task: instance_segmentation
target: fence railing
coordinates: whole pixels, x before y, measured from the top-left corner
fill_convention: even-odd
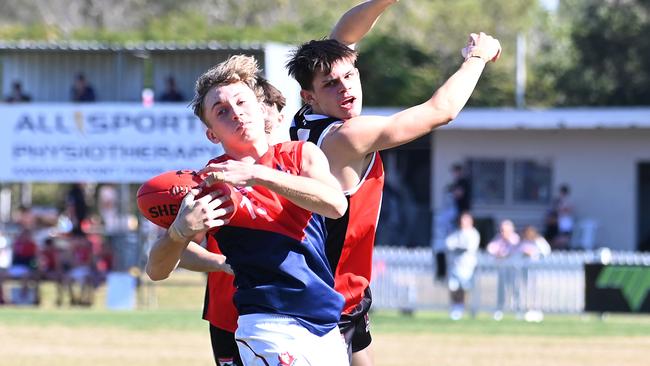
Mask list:
[[[585,282],[584,263],[603,263],[650,266],[650,254],[634,252],[616,252],[602,249],[594,251],[556,252],[545,258],[535,261],[522,258],[513,258],[505,260],[496,259],[484,253],[479,253],[473,288],[468,295],[468,308],[473,312],[492,312],[497,311],[521,313],[531,310],[535,310],[552,313],[579,313],[584,311]],[[411,310],[430,309],[439,310],[448,308],[449,299],[446,281],[435,279],[434,255],[430,248],[415,248],[375,247],[373,263],[373,278],[371,282],[371,288],[373,292],[373,309],[392,309]]]

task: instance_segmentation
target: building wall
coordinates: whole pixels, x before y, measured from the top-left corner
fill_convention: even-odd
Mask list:
[[[552,166],[552,185],[554,195],[559,184],[566,183],[571,186],[573,200],[577,218],[594,218],[599,225],[595,245],[625,250],[635,250],[637,243],[637,163],[650,160],[650,129],[536,130],[502,130],[498,131],[458,130],[442,128],[433,134],[433,166],[432,189],[434,200],[434,208],[437,212],[442,208],[444,188],[453,180],[449,169],[453,163],[462,162],[469,158],[513,158],[550,159]],[[492,215],[496,222],[504,218],[512,218],[517,224],[532,223],[541,225],[547,207],[540,205],[517,206],[512,205],[498,207],[476,206],[474,210],[477,215]]]
[[[152,52],[151,56],[151,60],[153,64],[153,73],[154,91],[157,99],[164,93],[166,79],[170,76],[174,76],[178,88],[188,102],[193,98],[195,83],[199,76],[217,64],[227,59],[230,55],[242,53],[254,56],[258,59],[260,64],[263,64],[263,52],[256,50],[243,50],[239,51],[231,50],[200,50],[192,51],[181,50],[177,51],[160,51]]]
[[[120,54],[112,51],[80,52],[51,50],[47,51],[6,51],[2,58],[2,82],[3,96],[9,93],[11,89],[11,84],[15,81],[21,81],[25,93],[31,95],[33,102],[69,102],[71,97],[71,89],[76,75],[80,72],[84,73],[87,81],[93,86],[98,102],[117,101],[139,101],[143,79],[141,61],[128,52]]]

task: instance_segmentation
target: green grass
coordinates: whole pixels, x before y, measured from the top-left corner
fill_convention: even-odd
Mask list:
[[[650,316],[634,316],[612,315],[604,318],[594,315],[575,316],[561,315],[548,315],[542,323],[528,323],[508,316],[498,323],[485,314],[473,319],[466,319],[456,322],[449,320],[443,312],[419,312],[412,316],[406,316],[392,311],[382,311],[371,314],[373,332],[414,334],[423,333],[434,334],[503,335],[561,336],[574,337],[650,336]],[[207,324],[202,320],[200,310],[157,310],[111,311],[99,309],[48,309],[7,307],[0,309],[0,326],[55,326],[78,327],[119,328],[133,330],[149,330],[204,331]]]
[[[530,323],[507,316],[502,321],[496,322],[487,314],[481,314],[475,319],[466,319],[459,321],[452,321],[447,318],[447,314],[439,312],[420,312],[411,317],[402,315],[396,312],[383,311],[372,314],[371,318],[373,329],[380,333],[402,333],[415,334],[420,333],[482,335],[516,335],[590,337],[631,336],[650,336],[650,316],[645,315],[610,315],[603,317],[594,314],[578,315],[547,315],[542,323]]]
[[[199,332],[205,331],[206,322],[201,319],[201,308],[203,304],[204,286],[204,276],[188,272],[178,272],[170,279],[156,284],[149,291],[155,294],[156,302],[154,306],[133,311],[112,311],[104,309],[105,287],[100,288],[97,293],[95,306],[88,308],[70,308],[66,306],[59,308],[54,306],[54,287],[50,284],[46,284],[42,287],[43,303],[40,308],[0,307],[0,326],[50,326],[112,328],[131,330],[161,330]],[[483,313],[474,319],[468,318],[458,321],[450,321],[445,312],[416,312],[414,316],[407,316],[395,311],[376,311],[371,314],[371,324],[374,333],[397,334],[424,334],[443,335],[447,334],[508,336],[517,335],[568,337],[650,336],[650,315],[628,315],[612,314],[602,317],[596,314],[574,315],[546,314],[543,323],[529,323],[508,315],[500,322],[494,321],[489,314]]]
[[[156,330],[193,331],[204,328],[208,325],[202,320],[200,311],[180,310],[149,310],[127,311],[116,311],[85,309],[43,309],[21,308],[0,309],[0,325],[13,326],[49,326],[82,327],[115,328],[120,328],[134,330]]]

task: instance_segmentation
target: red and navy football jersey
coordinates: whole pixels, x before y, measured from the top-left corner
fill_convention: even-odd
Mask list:
[[[234,277],[228,273],[222,272],[210,272],[208,276],[205,295],[203,313],[203,319],[208,321],[215,327],[234,333],[237,328],[238,313],[233,301],[233,296],[235,292]],[[212,253],[222,254],[216,241],[213,236],[208,236],[206,249]]]
[[[323,217],[301,208],[282,196],[262,186],[236,187],[235,192],[240,203],[228,225],[216,229],[212,234],[235,274],[235,287],[234,302],[239,314],[269,313],[294,317],[311,332],[319,336],[325,334],[335,327],[339,319],[344,301],[342,296],[333,289],[334,280],[325,251],[326,228]],[[300,175],[303,142],[286,142],[272,146],[256,163],[295,175]],[[213,163],[226,161],[231,158],[225,155],[211,161]]]
[[[371,278],[373,249],[374,245],[377,223],[379,216],[384,180],[384,173],[382,161],[378,152],[374,152],[372,159],[363,177],[355,188],[345,192],[348,202],[348,208],[344,216],[338,219],[326,219],[327,233],[326,248],[327,256],[335,276],[335,289],[345,297],[345,303],[343,312],[347,314],[352,313],[363,298]],[[331,128],[344,122],[337,119],[321,115],[312,114],[310,106],[304,106],[295,116],[290,129],[291,140],[310,141],[320,147],[323,139]]]

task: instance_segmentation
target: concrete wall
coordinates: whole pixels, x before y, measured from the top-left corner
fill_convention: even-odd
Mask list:
[[[444,187],[452,181],[449,169],[454,162],[462,162],[469,158],[503,158],[516,159],[527,158],[551,161],[554,194],[560,184],[567,183],[571,186],[573,203],[578,218],[593,218],[599,223],[595,245],[625,250],[635,250],[637,243],[637,163],[650,160],[650,129],[596,129],[574,130],[504,130],[498,131],[456,130],[443,128],[433,133],[433,167],[432,188],[435,210],[441,209]],[[506,206],[477,206],[473,209],[477,215],[493,215],[496,221],[505,218],[511,218],[522,225],[526,223],[541,223],[547,207],[543,205],[510,205]]]

